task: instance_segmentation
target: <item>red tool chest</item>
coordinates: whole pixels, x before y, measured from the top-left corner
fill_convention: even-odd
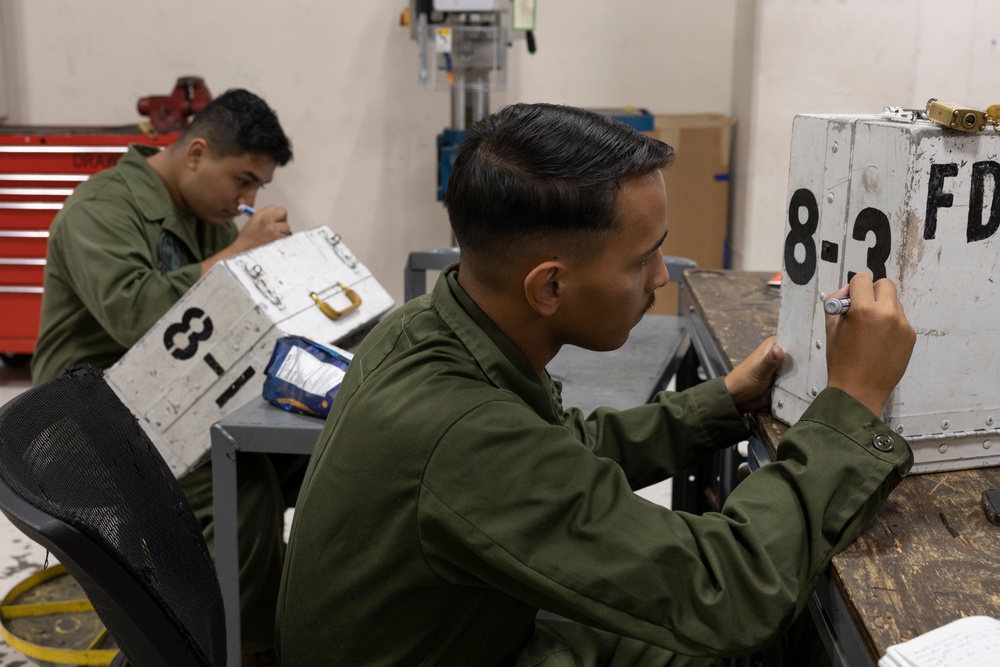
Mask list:
[[[49,226],[67,196],[91,174],[114,165],[132,142],[167,146],[180,135],[176,132],[152,136],[142,133],[137,126],[110,128],[79,127],[0,127],[0,314],[0,356],[9,363],[24,361],[33,351],[38,332],[45,260]]]

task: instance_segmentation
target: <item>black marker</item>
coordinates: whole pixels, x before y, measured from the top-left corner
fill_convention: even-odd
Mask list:
[[[851,301],[850,297],[835,297],[824,301],[824,309],[827,314],[832,315],[841,315],[847,312],[851,306]]]

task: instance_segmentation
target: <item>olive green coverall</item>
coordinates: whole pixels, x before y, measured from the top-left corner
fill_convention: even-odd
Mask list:
[[[309,466],[294,519],[279,599],[277,648],[283,667],[326,665],[639,665],[714,664],[719,656],[746,654],[771,645],[795,620],[832,556],[857,536],[913,461],[908,445],[851,396],[832,388],[823,392],[781,442],[776,461],[757,470],[734,491],[721,512],[697,516],[660,507],[632,491],[665,478],[747,435],[721,378],[679,393],[661,392],[651,404],[623,411],[602,408],[587,416],[561,405],[559,384],[538,373],[459,286],[456,264],[442,273],[432,293],[409,302],[374,328],[353,359]],[[891,452],[874,448],[875,435],[891,437]],[[540,608],[572,621],[537,621]]]
[[[32,362],[33,383],[38,384],[59,375],[69,367],[83,363],[102,370],[116,363],[200,278],[200,262],[229,246],[239,233],[232,220],[223,225],[206,224],[177,208],[158,174],[148,165],[146,158],[159,150],[154,147],[133,144],[115,167],[93,175],[74,190],[51,225],[47,251],[40,332]],[[262,652],[273,645],[274,612],[281,570],[284,508],[294,498],[304,461],[292,458],[275,459],[259,454],[243,454],[238,461],[240,583],[243,645],[245,652]],[[214,552],[214,530],[210,463],[206,463],[180,479],[180,484],[200,522],[210,549]]]

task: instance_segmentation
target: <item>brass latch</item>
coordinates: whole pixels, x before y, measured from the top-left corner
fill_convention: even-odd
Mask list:
[[[311,292],[310,295],[320,309],[326,316],[332,320],[336,320],[348,313],[358,308],[362,302],[362,298],[354,291],[342,283],[338,283],[339,287],[343,290],[344,294],[350,301],[351,305],[344,309],[339,311],[331,306],[318,296],[315,292]]]

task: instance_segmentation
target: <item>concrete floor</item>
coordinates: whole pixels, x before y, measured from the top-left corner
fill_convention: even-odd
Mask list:
[[[46,550],[30,540],[14,527],[4,516],[0,513],[0,598],[5,597],[13,587],[35,572],[41,570],[46,557]],[[9,368],[0,361],[0,405],[5,404],[30,386],[30,375],[27,368]],[[9,646],[0,640],[0,667],[29,667],[42,664],[31,660]],[[50,558],[50,565],[56,561]]]

